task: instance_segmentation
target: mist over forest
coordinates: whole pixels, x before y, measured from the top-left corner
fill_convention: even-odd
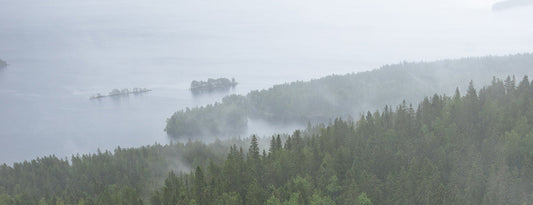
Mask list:
[[[27,204],[51,205],[134,204],[166,205],[187,204],[266,204],[270,205],[317,204],[533,204],[533,80],[533,4],[527,0],[375,0],[371,1],[349,0],[320,1],[316,0],[209,0],[197,1],[153,0],[104,0],[82,1],[60,0],[0,0],[0,205]]]
[[[468,58],[453,60],[444,60],[433,62],[403,63],[383,66],[377,70],[343,75],[334,75],[306,82],[300,81],[278,85],[267,89],[250,91],[246,96],[236,95],[224,97],[221,103],[177,111],[168,119],[165,130],[170,137],[177,138],[194,138],[214,136],[237,136],[247,131],[247,119],[259,119],[278,124],[289,123],[305,124],[310,123],[326,123],[337,117],[349,118],[358,116],[363,113],[380,109],[388,105],[400,104],[403,100],[410,104],[435,93],[451,96],[456,89],[465,90],[469,82],[474,81],[480,85],[488,85],[491,78],[503,78],[511,74],[521,76],[533,74],[533,54],[518,54],[517,55]]]

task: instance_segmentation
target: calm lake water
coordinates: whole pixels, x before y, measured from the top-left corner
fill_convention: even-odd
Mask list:
[[[164,129],[166,119],[174,112],[180,109],[213,103],[229,93],[245,94],[254,89],[264,89],[276,84],[298,80],[307,80],[335,73],[340,74],[374,69],[381,65],[406,60],[412,61],[524,52],[530,52],[533,45],[532,8],[526,7],[496,13],[490,11],[490,5],[482,0],[432,2],[413,0],[397,5],[396,1],[314,1],[292,0],[286,1],[226,0],[179,1],[163,0],[146,1],[138,0],[104,0],[86,1],[64,0],[0,0],[0,58],[9,62],[10,67],[0,70],[0,163],[10,163],[52,154],[63,157],[78,153],[89,153],[117,147],[131,147],[168,142]],[[233,76],[240,84],[231,92],[210,95],[194,96],[187,90],[191,81]],[[153,92],[125,97],[88,100],[95,93],[106,93],[115,88],[130,88],[135,87],[150,88]],[[250,132],[268,135],[274,132],[288,132],[299,125],[272,126],[265,122],[251,121]]]
[[[18,161],[50,154],[62,156],[78,153],[95,152],[97,148],[103,149],[113,149],[117,146],[130,147],[152,144],[156,142],[167,143],[168,139],[163,131],[166,118],[179,109],[212,103],[220,100],[224,95],[232,93],[244,94],[253,89],[257,89],[290,80],[282,76],[246,74],[229,69],[219,72],[210,65],[199,63],[187,63],[169,66],[161,65],[144,66],[109,64],[113,68],[101,67],[88,62],[82,63],[62,61],[37,60],[30,62],[11,61],[11,66],[7,69],[0,71],[0,102],[2,106],[0,113],[1,118],[0,149],[2,162]],[[220,93],[193,96],[187,89],[191,80],[217,76],[235,76],[241,82],[235,89],[227,93]],[[154,90],[145,94],[89,100],[89,97],[97,93],[106,93],[115,88],[132,88],[134,87],[145,87]],[[261,134],[273,129],[261,122],[252,122],[252,126]]]

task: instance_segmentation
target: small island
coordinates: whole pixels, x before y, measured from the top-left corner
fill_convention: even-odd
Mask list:
[[[217,91],[226,91],[230,89],[230,88],[234,88],[237,84],[237,83],[233,77],[231,80],[227,78],[222,78],[214,79],[209,78],[207,81],[197,81],[195,80],[191,82],[190,90],[195,94],[212,92]]]
[[[0,61],[0,68],[4,68],[8,66],[7,62],[2,60],[1,58]]]
[[[114,89],[106,95],[98,93],[94,96],[90,97],[90,99],[98,99],[106,97],[107,97],[126,96],[132,94],[139,94],[151,91],[150,89],[144,88],[134,88],[130,90],[130,89],[125,88],[120,90],[118,89]]]

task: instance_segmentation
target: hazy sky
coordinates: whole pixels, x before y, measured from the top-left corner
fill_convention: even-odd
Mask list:
[[[76,57],[130,57],[147,56],[161,58],[169,57],[196,58],[207,60],[274,62],[304,63],[316,61],[333,64],[343,62],[373,66],[378,66],[385,62],[392,63],[404,60],[419,60],[495,54],[503,54],[529,51],[533,46],[532,8],[526,7],[506,12],[491,12],[494,0],[374,0],[370,1],[342,0],[323,1],[319,0],[201,0],[197,1],[153,0],[148,1],[134,0],[102,0],[84,1],[62,0],[0,0],[0,45],[0,55],[6,58],[34,53],[43,54],[52,46],[54,52]]]
[[[494,11],[503,11],[505,10],[518,8],[527,6],[531,6],[533,5],[533,1],[531,0],[503,0],[505,1],[500,1],[495,3],[492,8],[493,8]]]

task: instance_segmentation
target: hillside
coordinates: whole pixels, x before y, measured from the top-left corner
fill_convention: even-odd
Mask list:
[[[218,163],[223,161],[223,155],[229,151],[228,145],[223,145],[219,143],[215,143],[208,145],[198,142],[189,142],[185,144],[181,143],[166,145],[155,145],[124,149],[119,147],[113,151],[98,152],[94,154],[75,155],[68,159],[62,159],[52,156],[38,158],[34,160],[15,163],[11,167],[5,164],[0,166],[0,205],[26,204],[30,205],[37,204],[48,204],[52,205],[59,204],[135,204],[143,200],[147,201],[152,190],[162,186],[162,182],[171,170],[188,172],[191,166],[206,166],[209,160]],[[128,201],[128,203],[113,203],[112,200]]]
[[[510,77],[505,80],[493,79],[490,86],[477,90],[470,84],[464,96],[457,90],[453,96],[441,96],[436,94],[426,98],[417,106],[402,104],[365,114],[356,122],[337,119],[325,127],[319,126],[303,132],[297,130],[289,137],[272,137],[269,150],[261,150],[254,135],[246,153],[241,146],[223,146],[218,142],[209,145],[194,143],[115,150],[114,154],[109,152],[72,157],[71,162],[51,157],[0,167],[0,204],[243,204],[533,204],[533,88],[533,84],[525,76],[517,85]],[[189,166],[191,171],[169,168],[177,159],[183,159],[183,166]],[[164,183],[156,182],[165,177]]]
[[[493,56],[431,62],[405,63],[384,66],[372,71],[342,75],[335,75],[305,82],[295,82],[274,86],[268,89],[251,92],[245,96],[229,96],[220,103],[204,107],[182,110],[175,113],[168,119],[165,130],[170,137],[178,138],[185,137],[218,136],[229,136],[242,134],[246,129],[248,118],[266,120],[273,123],[297,122],[303,124],[310,122],[314,123],[325,122],[336,117],[356,116],[369,110],[376,110],[388,105],[398,104],[405,100],[410,103],[419,101],[425,96],[433,95],[434,93],[452,95],[456,88],[466,89],[471,80],[481,85],[488,85],[493,77],[503,78],[509,75],[533,75],[533,54],[520,54],[514,55],[497,57]]]
[[[533,84],[525,76],[517,87],[510,77],[505,81],[494,79],[491,86],[476,91],[471,83],[464,97],[458,92],[452,97],[435,95],[424,99],[417,108],[403,103],[394,108],[387,107],[380,112],[368,113],[355,123],[338,119],[315,135],[302,136],[298,130],[282,144],[280,139],[273,137],[268,154],[259,150],[253,139],[246,155],[235,146],[230,151],[224,164],[205,167],[197,167],[194,173],[177,176],[171,173],[164,186],[152,198],[152,204],[173,204],[177,203],[220,204],[529,204],[533,203]]]

